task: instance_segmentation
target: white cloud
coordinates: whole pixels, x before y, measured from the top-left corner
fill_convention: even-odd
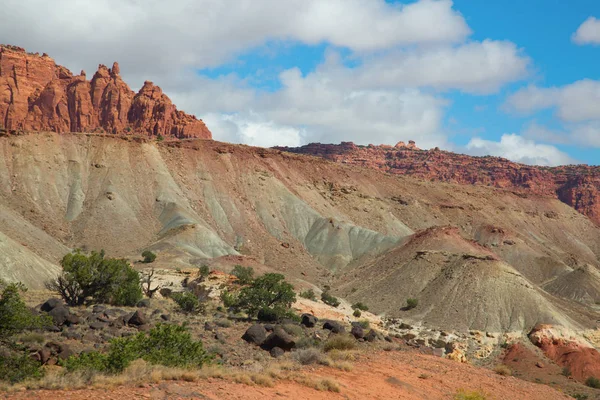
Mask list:
[[[600,148],[600,121],[592,121],[587,123],[575,124],[566,124],[562,130],[553,130],[535,123],[531,123],[523,132],[523,136],[535,140],[540,140],[549,143]]]
[[[120,62],[122,71],[140,87],[143,80],[140,75],[173,73],[184,67],[200,68],[219,65],[232,60],[238,54],[271,41],[297,41],[309,44],[326,42],[356,51],[373,51],[401,45],[432,43],[452,43],[461,41],[471,33],[462,16],[452,8],[452,0],[423,0],[407,5],[392,5],[380,0],[170,0],[98,0],[82,6],[79,0],[65,0],[52,4],[42,0],[4,0],[0,17],[0,36],[4,42],[25,47],[30,51],[46,52],[77,71],[81,69],[94,70],[99,61],[108,64],[116,60]]]
[[[513,161],[527,164],[551,166],[569,164],[576,162],[565,153],[550,145],[536,143],[532,140],[525,139],[521,136],[514,134],[504,134],[499,141],[484,140],[480,138],[473,138],[466,146],[467,153],[478,156],[489,155],[503,157]]]
[[[572,36],[572,40],[576,43],[580,45],[591,44],[600,44],[600,21],[591,15],[588,19],[581,24],[577,30]]]
[[[517,92],[508,98],[506,104],[508,109],[527,114],[544,109],[555,108],[558,116],[564,121],[571,122],[580,122],[590,120],[600,119],[600,81],[585,79],[561,87],[541,88],[534,86],[530,86]]]
[[[454,9],[451,0],[421,0],[403,4],[391,4],[383,0],[155,0],[97,0],[83,7],[78,0],[62,0],[57,4],[36,0],[4,0],[0,17],[0,36],[4,42],[25,47],[30,51],[46,52],[75,72],[85,68],[89,77],[98,64],[119,61],[124,79],[135,89],[148,79],[161,86],[179,108],[205,119],[216,139],[264,146],[352,140],[358,143],[393,144],[400,140],[416,140],[421,147],[449,147],[443,122],[448,102],[439,91],[454,90],[478,94],[489,94],[528,75],[530,60],[512,42],[488,40],[480,42],[467,40],[471,32],[462,15]],[[252,51],[277,52],[283,47],[297,43],[312,45],[323,43],[333,48],[322,65],[304,76],[297,68],[290,68],[277,75],[282,87],[274,91],[261,91],[251,86],[253,76],[243,79],[233,74],[216,78],[199,76],[197,70],[239,62],[238,56]],[[359,66],[350,69],[335,51],[341,50]]]

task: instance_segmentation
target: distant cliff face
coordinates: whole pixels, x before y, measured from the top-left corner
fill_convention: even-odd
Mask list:
[[[117,134],[139,134],[183,138],[201,138],[210,139],[212,135],[202,120],[178,110],[161,89],[148,81],[136,95],[121,78],[119,66],[115,61],[111,69],[102,64],[89,82],[83,70],[77,77],[66,68],[56,64],[50,56],[26,53],[24,49],[13,46],[0,45],[0,125],[9,130],[22,130],[68,132],[105,132]]]
[[[600,167],[593,167],[585,165],[577,165],[548,168],[521,164],[497,157],[476,157],[439,150],[419,150],[412,141],[407,145],[400,141],[396,146],[379,145],[359,146],[351,142],[343,142],[339,145],[314,143],[297,148],[279,147],[278,150],[321,157],[339,163],[363,166],[394,174],[411,175],[424,179],[467,184],[483,185],[516,190],[530,194],[557,197],[600,225]]]

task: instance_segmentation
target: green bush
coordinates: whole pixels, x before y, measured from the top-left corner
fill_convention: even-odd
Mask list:
[[[141,254],[143,258],[144,256],[143,262],[146,263],[150,263],[154,262],[156,258],[156,254],[150,251],[146,250]]]
[[[315,292],[311,289],[307,289],[309,290],[299,293],[300,297],[314,301],[316,301],[317,300]]]
[[[136,359],[142,359],[150,363],[171,367],[199,367],[210,360],[210,357],[204,349],[201,341],[193,341],[186,327],[172,324],[159,324],[146,333],[141,332],[131,337],[114,339],[110,343],[108,352],[104,354],[97,352],[83,353],[77,356],[72,356],[63,363],[68,371],[89,370],[110,373],[120,373]]]
[[[340,305],[340,301],[335,297],[331,295],[328,291],[323,291],[321,295],[321,299],[324,303],[334,307],[338,307]]]
[[[368,320],[364,319],[359,321],[358,320],[359,325],[364,329],[369,329],[370,327],[370,322]]]
[[[414,298],[408,298],[407,300],[407,304],[406,309],[410,310],[416,308],[418,305],[418,299]]]
[[[142,298],[142,291],[139,273],[131,267],[128,261],[124,259],[105,258],[104,252],[92,252],[89,256],[77,251],[65,255],[61,261],[63,271],[59,277],[46,284],[50,290],[58,291],[67,304],[74,306],[82,305],[89,296],[96,302],[116,305],[133,306]]]
[[[357,302],[351,306],[352,308],[353,309],[363,311],[368,311],[368,306],[361,302]]]
[[[353,316],[357,318],[361,317],[362,314],[360,310],[359,309],[355,309],[353,313]]]
[[[198,298],[192,293],[187,291],[185,292],[176,292],[172,293],[170,297],[174,300],[182,311],[190,313],[198,310],[200,305]]]
[[[21,283],[14,283],[8,284],[0,280],[0,289],[2,289],[0,296],[0,341],[5,341],[14,335],[24,331],[43,327],[50,324],[49,318],[45,316],[43,317],[35,315],[27,306],[23,301],[19,293],[27,290]]]
[[[235,265],[233,269],[231,274],[235,276],[238,283],[243,285],[250,284],[253,280],[254,275],[254,271],[252,267],[244,267],[240,265]]]
[[[600,389],[600,379],[599,379],[595,377],[588,377],[586,381],[585,380],[585,384],[589,387],[597,389]]]
[[[243,288],[240,292],[235,307],[245,310],[251,316],[257,316],[258,312],[267,313],[274,313],[278,319],[288,315],[292,304],[295,302],[296,298],[292,285],[285,281],[283,275],[274,273],[267,273],[254,280],[249,286]]]
[[[199,269],[198,273],[199,277],[203,278],[204,280],[210,273],[210,269],[208,265],[202,265]]]
[[[238,300],[237,295],[227,290],[223,290],[221,293],[220,298],[226,308],[234,307],[238,304]]]
[[[16,383],[31,378],[40,378],[44,375],[40,363],[34,360],[24,351],[20,351],[13,354],[10,354],[14,352],[7,352],[7,354],[0,354],[0,381],[4,381],[12,383]]]

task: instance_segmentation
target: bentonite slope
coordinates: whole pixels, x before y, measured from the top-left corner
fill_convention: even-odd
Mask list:
[[[38,133],[0,136],[0,238],[4,250],[0,259],[0,277],[23,281],[32,286],[41,286],[48,275],[56,272],[58,259],[71,248],[105,249],[109,255],[137,259],[144,248],[158,252],[157,266],[173,268],[198,265],[211,258],[247,260],[284,273],[300,287],[322,288],[327,283],[342,297],[366,302],[373,310],[442,326],[495,330],[529,329],[536,323],[558,323],[574,328],[595,326],[593,287],[582,297],[551,283],[571,281],[580,267],[598,268],[600,228],[591,220],[555,198],[490,187],[431,182],[279,151],[203,140],[169,141],[161,142],[109,135]],[[420,298],[420,306],[409,312],[401,311],[408,297]]]
[[[14,46],[0,45],[0,129],[17,130],[66,132],[102,132],[184,138],[211,138],[211,133],[202,121],[177,109],[159,87],[147,81],[138,93],[133,92],[120,76],[120,66],[115,62],[111,69],[101,64],[91,80],[87,80],[85,71],[75,76],[66,68],[56,64],[50,56],[27,53],[24,49]]]
[[[554,196],[600,224],[600,167],[581,165],[574,165],[549,168],[521,164],[497,157],[476,157],[439,150],[420,150],[412,141],[407,144],[400,142],[394,146],[382,145],[359,146],[351,142],[343,142],[339,145],[314,143],[296,148],[282,147],[278,149],[296,153],[316,156],[344,164],[357,165],[395,174],[416,176],[423,179],[457,183],[483,185],[521,191],[524,195],[529,194]]]

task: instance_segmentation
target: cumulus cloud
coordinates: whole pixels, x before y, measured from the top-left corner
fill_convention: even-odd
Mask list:
[[[595,17],[591,16],[579,26],[576,32],[572,35],[572,39],[575,43],[580,45],[591,44],[595,45],[600,44],[600,21],[595,18]]]
[[[535,140],[543,141],[548,143],[570,145],[575,145],[589,147],[596,147],[600,148],[600,121],[592,121],[587,123],[577,124],[566,124],[561,130],[551,129],[533,122],[523,131],[523,136]]]
[[[0,16],[0,37],[5,42],[25,47],[30,51],[47,52],[60,63],[75,71],[84,69],[90,73],[100,63],[108,64],[119,61],[124,79],[135,89],[148,79],[160,85],[179,107],[206,120],[216,139],[262,146],[303,144],[311,141],[332,142],[351,140],[358,143],[393,144],[400,140],[416,140],[421,147],[450,147],[443,124],[447,106],[446,92],[452,89],[477,95],[497,92],[503,85],[526,78],[531,61],[513,42],[492,40],[469,41],[471,30],[451,0],[420,0],[394,5],[383,0],[175,0],[97,0],[83,7],[78,0],[63,0],[58,4],[35,0],[4,0]],[[277,75],[278,87],[273,91],[258,90],[253,81],[257,77],[232,74],[216,77],[199,75],[198,71],[239,62],[242,55],[260,51],[277,53],[281,48],[292,48],[299,43],[309,45],[325,44],[329,49],[324,62],[311,72],[290,67]]]
[[[537,111],[551,108],[556,109],[557,116],[565,121],[572,122],[578,122],[597,119],[600,119],[600,81],[585,79],[560,87],[542,88],[534,86],[530,86],[517,92],[508,98],[506,104],[507,108],[514,111],[527,114]]]
[[[550,166],[570,164],[576,162],[569,156],[552,145],[540,144],[516,134],[504,134],[499,141],[486,140],[479,138],[474,138],[467,144],[466,149],[467,153],[478,156],[489,155],[503,157],[521,163],[536,165]]]
[[[4,0],[0,17],[0,37],[8,43],[22,46],[31,51],[47,52],[76,70],[83,68],[91,70],[100,62],[109,63],[119,59],[122,67],[139,86],[142,82],[141,74],[172,73],[184,66],[199,68],[217,66],[233,59],[236,55],[271,41],[296,41],[308,44],[328,43],[356,51],[374,51],[400,45],[461,42],[470,32],[464,18],[452,8],[452,0],[423,0],[406,5],[391,5],[382,0],[178,0],[174,1],[152,0],[100,0],[88,3],[83,8],[79,0],[62,0],[59,5],[40,0]]]

